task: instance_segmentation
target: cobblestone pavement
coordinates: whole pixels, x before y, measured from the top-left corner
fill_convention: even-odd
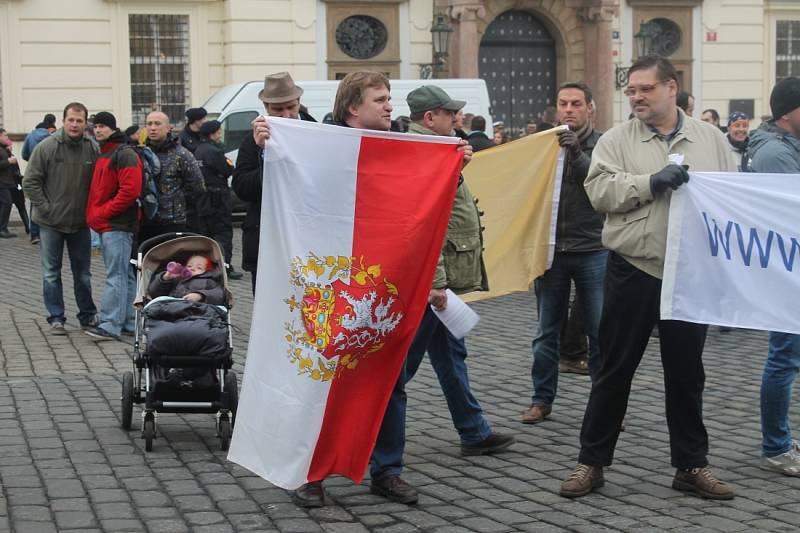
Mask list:
[[[759,386],[767,339],[763,332],[737,331],[722,335],[712,328],[707,342],[705,411],[714,472],[735,486],[738,496],[730,502],[711,502],[672,491],[660,364],[652,342],[638,373],[614,466],[607,470],[605,488],[574,502],[557,496],[558,485],[576,463],[579,428],[589,387],[587,376],[561,375],[559,396],[550,420],[535,426],[525,426],[517,421],[530,396],[530,343],[535,318],[533,294],[520,294],[474,305],[483,319],[469,339],[471,381],[494,429],[515,434],[519,440],[510,452],[492,457],[467,458],[459,456],[458,440],[433,372],[426,363],[409,389],[407,468],[405,478],[421,490],[420,504],[408,508],[369,494],[368,486],[337,477],[325,482],[333,504],[310,512],[293,506],[287,494],[227,460],[218,447],[212,415],[161,415],[153,452],[145,454],[136,417],[131,432],[119,428],[120,373],[130,368],[131,345],[121,342],[95,343],[77,328],[68,267],[65,272],[69,336],[49,337],[42,304],[37,249],[23,237],[0,241],[0,481],[0,531],[43,533],[54,531],[211,532],[242,531],[325,532],[374,532],[637,531],[671,530],[704,531],[796,530],[800,508],[800,480],[759,471]],[[247,343],[251,303],[248,279],[233,282],[237,372],[241,373]],[[95,256],[93,264],[95,298],[99,302],[103,283],[102,260]]]

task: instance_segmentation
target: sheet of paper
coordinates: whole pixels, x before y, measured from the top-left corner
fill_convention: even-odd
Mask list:
[[[438,311],[431,306],[434,312],[437,316],[454,336],[459,339],[464,338],[471,329],[478,323],[480,319],[479,315],[454,293],[449,289],[447,289],[447,305],[444,311]]]

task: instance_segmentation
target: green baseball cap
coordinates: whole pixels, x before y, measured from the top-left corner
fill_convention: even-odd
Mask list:
[[[409,93],[406,98],[411,113],[418,113],[440,108],[451,111],[457,111],[464,107],[466,103],[465,101],[454,100],[442,89],[436,86],[428,85],[417,88]]]

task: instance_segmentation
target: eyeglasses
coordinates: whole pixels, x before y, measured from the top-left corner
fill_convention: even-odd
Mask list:
[[[671,80],[659,80],[656,84],[648,85],[644,85],[637,87],[627,87],[623,92],[624,96],[631,97],[635,96],[640,93],[643,96],[648,96],[655,90],[657,86],[661,84],[667,83]]]

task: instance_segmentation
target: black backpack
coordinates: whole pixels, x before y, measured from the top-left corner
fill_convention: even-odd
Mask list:
[[[159,210],[159,192],[156,180],[161,171],[161,164],[159,158],[148,146],[142,145],[125,145],[116,149],[112,155],[110,164],[112,168],[118,168],[119,151],[126,148],[133,150],[142,163],[142,186],[141,193],[137,201],[142,211],[144,219],[149,222],[154,220]]]

